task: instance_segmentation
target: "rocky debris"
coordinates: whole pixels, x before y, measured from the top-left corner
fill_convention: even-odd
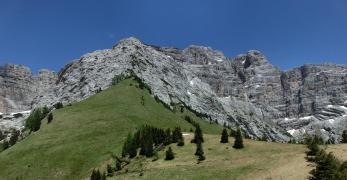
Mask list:
[[[327,138],[337,138],[346,124],[345,114],[337,107],[346,105],[347,99],[347,70],[345,66],[328,64],[320,65],[307,65],[284,72],[270,64],[261,52],[253,50],[229,60],[220,52],[207,47],[191,46],[182,50],[175,48],[163,48],[144,44],[135,38],[129,38],[121,41],[111,49],[101,50],[87,54],[65,66],[57,75],[48,71],[42,71],[32,82],[40,82],[43,88],[36,89],[26,86],[30,95],[23,95],[30,101],[32,106],[24,106],[29,108],[45,105],[51,106],[59,101],[65,104],[83,100],[94,94],[100,89],[107,89],[116,75],[134,75],[140,79],[150,88],[153,95],[169,106],[184,105],[209,120],[217,121],[221,124],[226,123],[234,127],[239,126],[249,136],[253,138],[260,138],[264,136],[275,141],[288,141],[290,137],[289,133],[296,137],[302,136],[303,132],[314,132],[323,128]],[[2,93],[0,97],[13,98],[21,90],[11,94]],[[31,73],[24,73],[16,84],[20,84],[27,76],[31,77]],[[329,126],[330,130],[324,127],[330,119],[334,119],[335,124]],[[326,109],[327,105],[331,105],[338,108]],[[4,86],[4,80],[0,80],[0,87]],[[34,99],[32,92],[39,92]],[[19,105],[28,103],[17,102]],[[0,74],[0,78],[6,77]]]

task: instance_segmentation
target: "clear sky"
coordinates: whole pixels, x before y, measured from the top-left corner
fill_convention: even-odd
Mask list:
[[[238,54],[244,53],[251,49],[261,50],[268,58],[270,62],[284,70],[307,63],[318,63],[329,62],[341,64],[347,64],[347,0],[341,0],[29,0],[0,0],[0,64],[9,63],[23,64],[28,66],[35,72],[41,68],[49,68],[57,71],[68,62],[94,50],[109,48],[121,39],[133,36],[148,44],[184,48],[191,44],[208,46],[223,51],[225,55],[232,57]]]

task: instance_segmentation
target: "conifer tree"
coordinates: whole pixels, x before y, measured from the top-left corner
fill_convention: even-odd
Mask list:
[[[340,142],[344,143],[347,143],[347,130],[344,130],[342,136],[342,141]]]
[[[2,145],[3,147],[2,146],[3,150],[5,150],[9,148],[9,146],[10,146],[8,141],[6,140],[4,140]]]
[[[20,133],[18,130],[13,130],[11,134],[11,136],[9,142],[10,147],[11,146],[15,145],[18,140]]]
[[[122,169],[121,162],[118,158],[116,158],[116,162],[115,167],[116,165],[115,171],[120,171]]]
[[[168,145],[171,144],[172,138],[171,131],[169,127],[167,130],[166,128],[165,134],[165,138],[164,145]]]
[[[47,119],[48,124],[52,122],[53,118],[53,114],[51,113],[49,113]]]
[[[226,129],[224,128],[222,132],[220,143],[228,143],[228,133]]]
[[[233,147],[233,148],[237,149],[241,149],[244,148],[243,141],[242,133],[241,132],[240,128],[238,128],[236,133],[235,140]]]
[[[317,142],[315,141],[311,142],[308,146],[309,152],[308,150],[307,155],[312,156],[318,155],[317,154],[319,151],[320,150]]]
[[[205,160],[204,152],[203,149],[201,141],[197,141],[196,146],[197,146],[196,150],[195,155],[198,156],[198,160],[201,161]]]
[[[153,144],[154,144],[152,135],[153,134],[149,133],[148,140],[146,144],[146,157],[152,157],[154,153]]]
[[[337,159],[331,154],[333,153],[328,153],[330,154],[324,155],[316,162],[317,164],[316,168],[312,171],[311,170],[311,175],[310,179],[315,180],[330,180],[337,179],[335,178],[338,173],[339,163]]]
[[[102,176],[99,170],[95,170],[95,168],[92,172],[90,179],[93,180],[102,180]]]
[[[200,143],[204,142],[202,131],[198,123],[195,127],[196,127],[194,135],[194,140],[193,138],[192,143],[195,143],[202,142]]]
[[[112,176],[114,170],[111,165],[107,164],[107,174],[108,176]]]
[[[122,152],[122,157],[127,157],[125,156],[129,155],[130,149],[130,145],[132,140],[132,136],[131,133],[128,133],[128,135],[123,145]]]
[[[165,160],[170,160],[174,159],[174,154],[171,147],[170,146],[166,152],[166,155]]]

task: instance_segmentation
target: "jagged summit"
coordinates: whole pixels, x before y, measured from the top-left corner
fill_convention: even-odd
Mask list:
[[[47,71],[42,73],[43,78],[32,77],[30,73],[26,75],[22,73],[21,78],[4,76],[0,74],[0,87],[7,87],[0,94],[1,99],[0,103],[8,105],[7,101],[10,100],[19,105],[24,104],[21,109],[29,110],[35,107],[45,105],[52,105],[57,102],[70,103],[83,100],[93,95],[100,89],[107,89],[116,75],[135,75],[150,87],[153,95],[169,106],[183,105],[188,107],[208,120],[217,121],[221,124],[225,123],[233,127],[239,126],[249,137],[260,138],[264,136],[277,141],[289,141],[290,135],[286,132],[312,132],[321,131],[323,135],[336,143],[342,130],[336,127],[346,123],[345,112],[332,116],[327,115],[323,118],[312,119],[303,117],[314,115],[324,111],[327,105],[346,107],[344,103],[347,99],[347,86],[346,67],[337,65],[307,65],[284,72],[270,64],[266,58],[261,52],[253,50],[233,58],[228,58],[221,52],[208,47],[190,46],[184,49],[170,48],[163,48],[151,45],[147,45],[132,37],[122,40],[110,49],[96,51],[84,55],[79,59],[68,64],[56,75]],[[7,108],[7,112],[12,111],[17,108]],[[18,97],[24,97],[25,101],[21,101]],[[326,118],[336,119],[336,121],[330,121]]]

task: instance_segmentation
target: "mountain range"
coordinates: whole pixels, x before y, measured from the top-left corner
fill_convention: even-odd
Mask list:
[[[221,52],[208,47],[196,46],[190,46],[184,49],[160,47],[146,44],[135,38],[131,37],[120,41],[110,49],[100,50],[86,54],[66,65],[57,73],[45,69],[34,75],[26,66],[6,64],[0,67],[0,130],[8,133],[12,129],[22,129],[26,118],[32,109],[42,106],[52,106],[60,101],[65,105],[83,100],[111,86],[115,79],[134,75],[151,91],[151,95],[172,109],[185,106],[206,120],[233,127],[240,127],[247,136],[254,139],[265,137],[274,141],[286,142],[293,138],[301,138],[306,134],[319,134],[331,143],[338,143],[343,130],[347,129],[347,69],[346,65],[326,64],[315,65],[311,64],[305,65],[287,71],[283,71],[269,63],[265,55],[258,51],[253,50],[233,58],[228,58]]]

